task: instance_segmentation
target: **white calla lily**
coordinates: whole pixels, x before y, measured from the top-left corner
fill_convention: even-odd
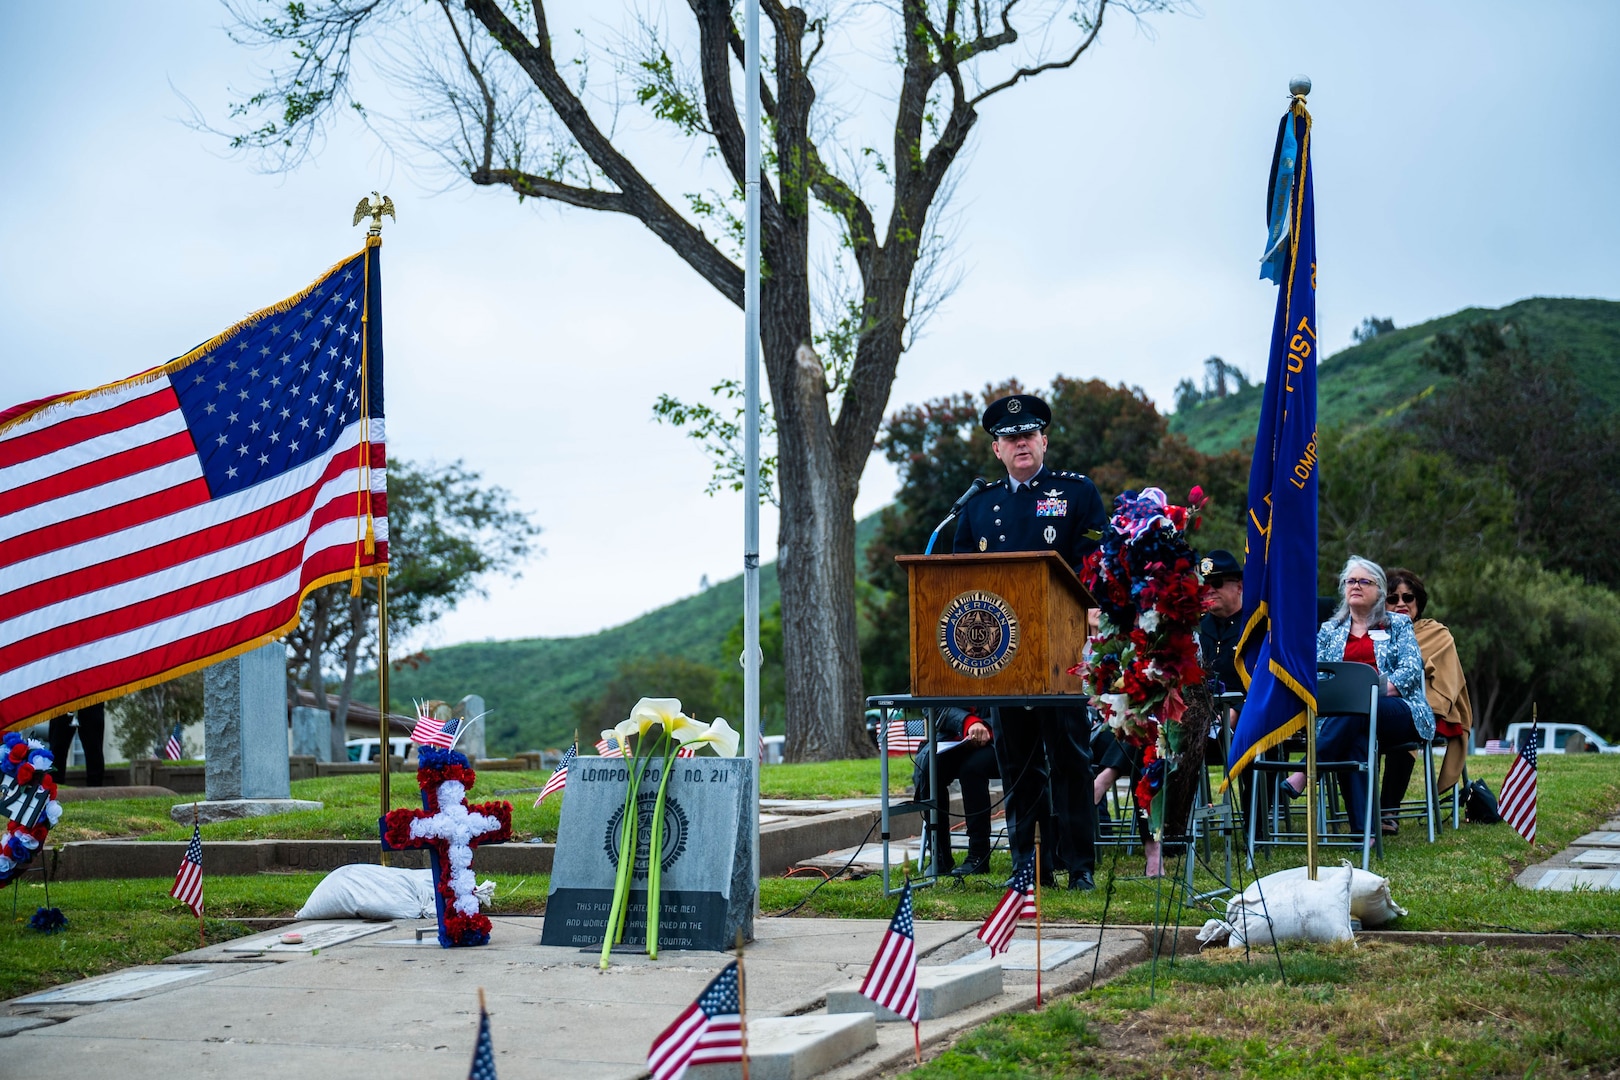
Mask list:
[[[736,757],[740,737],[739,733],[732,729],[724,718],[716,718],[711,725],[695,725],[699,730],[690,736],[681,740],[685,745],[706,744],[712,746],[717,756],[726,757]]]
[[[684,719],[681,712],[681,702],[674,698],[641,698],[632,709],[629,719],[619,726],[633,725],[636,733],[645,736],[652,727],[660,727],[666,730],[672,730],[677,718]]]
[[[711,726],[684,714],[677,714],[669,720],[668,731],[675,741],[684,745],[697,739],[710,731]]]

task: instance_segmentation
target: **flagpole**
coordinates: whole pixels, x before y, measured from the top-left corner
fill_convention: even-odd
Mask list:
[[[749,810],[751,836],[750,857],[753,918],[759,916],[759,802],[762,765],[760,713],[759,570],[759,500],[760,496],[759,437],[760,390],[759,379],[760,299],[760,264],[761,81],[759,0],[744,0],[746,150],[745,155],[745,288],[744,427],[745,461],[744,492],[744,646],[742,664],[744,671],[744,748],[755,757],[755,789]]]
[[[1035,841],[1035,880],[1034,884],[1036,915],[1036,961],[1035,970],[1036,992],[1036,1009],[1042,1006],[1042,960],[1041,956],[1042,942],[1042,925],[1040,899],[1040,852],[1041,848],[1040,825],[1037,820],[1034,831]]]
[[[205,929],[202,912],[199,910],[197,914],[198,919],[199,939],[199,948],[206,947]],[[198,805],[198,800],[194,799],[193,803],[194,819],[194,834],[200,827],[200,817]]]
[[[1317,880],[1318,860],[1317,815],[1317,741],[1315,708],[1308,705],[1306,712],[1306,777],[1305,782],[1307,825],[1307,869],[1309,880]]]
[[[388,721],[390,696],[389,681],[389,645],[387,615],[387,573],[378,577],[379,636],[380,754],[380,795],[381,817],[386,818],[390,811],[390,791],[389,734]],[[380,852],[380,861],[383,866],[389,866],[389,852],[384,846]]]

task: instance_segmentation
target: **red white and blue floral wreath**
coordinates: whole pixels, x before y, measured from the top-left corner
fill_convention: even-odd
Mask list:
[[[21,786],[36,784],[43,789],[48,799],[43,813],[34,825],[26,827],[8,819],[0,846],[0,886],[24,872],[44,843],[50,828],[61,818],[62,808],[57,799],[57,785],[50,772],[54,759],[50,750],[37,740],[28,740],[15,733],[6,733],[0,743],[0,771],[9,783]]]

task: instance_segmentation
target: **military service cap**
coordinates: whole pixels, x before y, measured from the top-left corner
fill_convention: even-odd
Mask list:
[[[1241,578],[1243,574],[1242,567],[1231,552],[1221,549],[1216,549],[1208,552],[1199,563],[1199,571],[1206,584],[1216,585],[1229,578]]]
[[[1051,422],[1051,410],[1043,400],[1033,395],[1020,394],[1000,398],[990,404],[983,413],[982,424],[986,431],[996,437],[1020,434],[1026,432],[1044,430]]]

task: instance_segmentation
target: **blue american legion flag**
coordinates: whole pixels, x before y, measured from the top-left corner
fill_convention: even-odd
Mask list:
[[[1230,747],[1228,783],[1257,756],[1302,729],[1316,694],[1317,463],[1316,436],[1316,257],[1310,145],[1311,121],[1300,97],[1281,120],[1268,198],[1269,245],[1260,275],[1279,284],[1267,373],[1249,481],[1246,552],[1243,587],[1244,619],[1235,665],[1247,695]]]
[[[679,1080],[691,1064],[740,1062],[743,1056],[743,1035],[738,964],[734,960],[722,970],[676,1020],[654,1040],[648,1054],[647,1065],[653,1080]]]
[[[908,882],[902,892],[900,902],[858,992],[880,1006],[890,1009],[915,1025],[919,1022],[919,1007],[917,991],[917,962],[912,891]]]
[[[577,741],[563,755],[557,767],[544,785],[533,806],[538,808],[541,802],[550,794],[565,789],[569,769],[577,756]]]
[[[168,363],[94,390],[58,395],[0,411],[0,729],[14,729],[186,673],[280,637],[296,625],[302,597],[323,584],[385,573],[387,563],[379,249],[373,241],[295,296],[254,314]]]

